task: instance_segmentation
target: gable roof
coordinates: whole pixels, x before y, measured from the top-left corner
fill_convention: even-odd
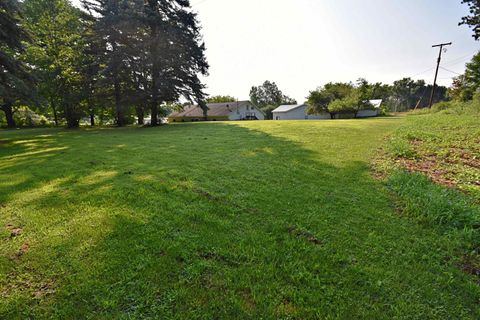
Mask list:
[[[383,101],[382,99],[376,99],[368,101],[375,107],[373,108],[380,108],[381,105]]]
[[[271,112],[281,113],[279,112],[289,112],[299,108],[302,107],[307,106],[304,104],[298,104],[294,105],[282,105],[277,108]]]
[[[250,101],[237,101],[239,102],[234,101],[234,102],[223,103],[219,103],[207,104],[208,110],[207,112],[208,116],[225,116],[225,117],[229,116],[232,112],[236,112],[237,108],[241,108],[248,105],[253,106]],[[175,112],[171,113],[168,117],[204,117],[203,110],[197,105],[192,105],[184,108],[184,110],[179,112]]]

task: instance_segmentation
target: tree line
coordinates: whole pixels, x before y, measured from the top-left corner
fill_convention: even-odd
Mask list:
[[[0,107],[8,127],[15,127],[21,114],[31,118],[39,114],[53,120],[56,126],[78,127],[82,118],[87,118],[91,125],[113,123],[121,127],[135,120],[142,126],[149,115],[151,125],[159,125],[159,117],[164,116],[171,110],[181,108],[178,102],[181,98],[198,105],[207,113],[206,103],[230,102],[236,100],[231,96],[206,97],[199,75],[207,75],[209,66],[205,56],[205,48],[196,14],[192,11],[189,0],[81,0],[83,9],[73,6],[69,0],[0,0]],[[363,109],[373,108],[367,101],[382,98],[384,107],[391,112],[426,107],[432,87],[421,80],[415,81],[410,78],[404,78],[391,84],[371,83],[364,79],[347,83],[328,83],[311,91],[306,99],[311,113],[328,112],[333,116],[338,113],[356,113]],[[476,54],[467,66],[465,74],[455,78],[451,88],[437,87],[434,102],[451,99],[464,101],[473,99],[480,89],[480,54]],[[297,102],[281,91],[275,82],[265,81],[262,85],[251,87],[250,98],[271,120],[273,109],[283,104],[296,104]],[[458,24],[470,26],[476,40],[480,39],[480,0],[463,0],[471,12]]]
[[[69,127],[78,127],[82,117],[88,116],[91,124],[113,118],[116,125],[122,126],[132,122],[135,116],[142,125],[146,114],[151,115],[151,125],[159,125],[159,117],[166,113],[169,105],[182,98],[198,104],[206,110],[204,87],[198,76],[208,74],[209,65],[206,60],[205,51],[196,14],[192,10],[188,0],[82,0],[83,10],[72,5],[69,0],[1,0],[0,6],[0,108],[4,113],[9,127],[16,127],[14,113],[18,106],[26,105],[37,112],[53,118],[56,125],[64,124]]]

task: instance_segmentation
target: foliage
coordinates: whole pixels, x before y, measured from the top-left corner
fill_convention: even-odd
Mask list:
[[[218,95],[217,96],[213,96],[209,97],[206,99],[207,103],[224,103],[233,102],[237,100],[237,99],[231,96],[225,95],[227,96]]]
[[[24,58],[29,64],[35,66],[34,71],[36,76],[39,80],[39,91],[54,119],[57,126],[60,122],[59,117],[65,117],[68,127],[77,127],[83,114],[81,103],[84,98],[82,95],[84,83],[89,83],[90,79],[83,78],[80,71],[85,61],[83,50],[85,42],[83,35],[85,29],[80,10],[76,8],[67,0],[26,0],[23,4],[25,14],[26,26],[32,35],[33,41],[27,48]]]
[[[367,80],[360,78],[354,86],[352,83],[329,83],[323,87],[311,92],[308,98],[308,102],[309,107],[308,112],[311,114],[326,112],[331,114],[332,118],[337,114],[344,113],[351,113],[356,116],[359,111],[364,110],[372,109],[373,107],[369,101],[374,98],[375,89],[378,89],[379,84],[373,85],[369,84]]]
[[[474,33],[473,36],[476,40],[480,40],[480,0],[462,0],[462,3],[464,3],[468,5],[470,10],[470,15],[462,18],[460,25],[466,25],[472,28]]]
[[[272,119],[272,110],[271,106],[277,107],[281,105],[285,105],[296,104],[297,101],[283,94],[284,93],[280,90],[275,82],[271,82],[267,80],[262,85],[258,86],[253,86],[250,91],[250,101],[266,114],[267,119]]]
[[[0,2],[0,108],[5,114],[8,126],[12,128],[16,126],[13,115],[14,111],[13,106],[19,102],[30,103],[35,101],[35,93],[34,80],[27,65],[20,61],[19,56],[24,50],[24,43],[31,39],[21,23],[21,14],[18,0],[4,0]]]
[[[333,101],[345,99],[352,94],[354,88],[353,84],[349,83],[328,83],[323,87],[321,87],[313,91],[311,91],[307,99],[307,103],[309,107],[308,111],[310,114],[326,112],[329,112],[329,106]],[[342,103],[338,107],[333,105],[334,108],[339,108]],[[335,104],[339,104],[338,102]]]

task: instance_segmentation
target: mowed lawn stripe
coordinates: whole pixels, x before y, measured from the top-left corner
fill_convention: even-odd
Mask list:
[[[478,318],[479,286],[448,259],[457,253],[460,240],[445,237],[435,229],[419,225],[398,213],[388,192],[370,173],[370,159],[384,142],[384,137],[402,123],[401,117],[364,120],[207,123],[181,124],[152,129],[102,129],[73,131],[46,129],[1,132],[0,163],[0,317],[115,318],[176,318],[201,319],[224,318],[390,318],[395,317],[426,318]],[[11,228],[21,228],[21,234],[12,236]]]

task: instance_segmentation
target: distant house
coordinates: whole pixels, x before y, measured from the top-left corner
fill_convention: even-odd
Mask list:
[[[325,112],[318,114],[313,114],[309,115],[307,112],[308,106],[305,104],[299,104],[297,105],[283,105],[272,111],[274,121],[275,120],[328,120],[333,118],[329,113]],[[357,113],[357,118],[375,117],[381,113],[380,108],[383,100],[370,100],[370,103],[373,105],[374,109],[370,110],[362,110]],[[353,118],[356,116],[352,113],[339,113],[334,115],[334,119],[348,119]]]
[[[370,100],[369,102],[373,105],[374,109],[370,110],[362,110],[357,113],[357,118],[364,118],[371,117],[375,117],[381,114],[381,107],[383,100],[379,99],[375,99],[377,100]]]
[[[221,103],[207,104],[208,109],[206,119],[203,110],[197,105],[185,107],[183,111],[171,113],[168,117],[168,122],[184,122],[207,121],[225,121],[248,120],[264,120],[265,116],[262,111],[261,111],[249,101],[236,101],[238,102]]]
[[[272,111],[274,121],[275,120],[316,120],[331,119],[330,114],[326,113],[311,115],[307,114],[308,105],[304,104],[298,104],[296,105],[282,105]]]

